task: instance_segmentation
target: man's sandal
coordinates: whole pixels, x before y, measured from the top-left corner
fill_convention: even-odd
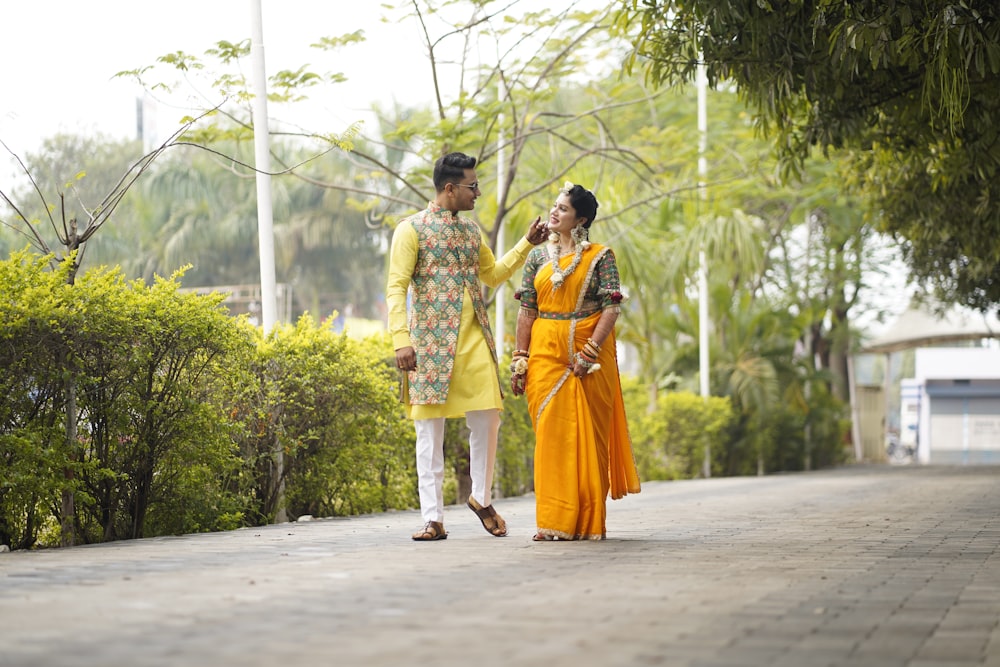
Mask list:
[[[412,539],[416,541],[430,541],[446,539],[448,534],[444,529],[442,522],[428,521],[425,525],[423,529],[412,535]]]
[[[503,518],[499,516],[492,505],[483,508],[470,494],[467,505],[477,516],[481,521],[484,528],[487,532],[496,537],[502,537],[507,535],[507,531],[506,524]]]

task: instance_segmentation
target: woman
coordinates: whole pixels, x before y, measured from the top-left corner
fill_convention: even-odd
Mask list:
[[[613,331],[622,298],[616,261],[610,248],[589,242],[588,233],[599,206],[593,194],[581,186],[566,183],[549,215],[550,243],[530,252],[524,268],[516,332],[516,344],[511,366],[513,394],[525,394],[536,438],[534,466],[537,532],[533,539],[601,540],[606,538],[606,498],[617,499],[640,490],[626,422]]]

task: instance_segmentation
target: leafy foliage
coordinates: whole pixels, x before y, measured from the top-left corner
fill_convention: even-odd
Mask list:
[[[388,340],[382,338],[359,342],[319,325],[307,313],[293,325],[275,328],[262,346],[258,369],[264,401],[254,407],[263,419],[241,444],[247,460],[264,460],[278,447],[285,458],[281,482],[285,485],[288,514],[293,518],[303,514],[330,516],[364,513],[413,506],[416,501],[412,427],[403,417],[398,398],[398,378]],[[271,501],[259,508],[260,515],[271,517],[276,509]],[[258,484],[258,488],[273,488],[274,479]]]
[[[619,26],[630,32],[635,45],[631,63],[643,67],[653,82],[666,85],[693,80],[699,62],[704,62],[710,86],[731,81],[756,114],[759,128],[772,137],[789,173],[798,173],[813,149],[850,148],[853,158],[850,182],[867,198],[869,214],[883,231],[900,238],[913,280],[933,287],[941,298],[986,310],[1000,304],[1000,245],[996,242],[1000,213],[994,185],[1000,165],[1000,144],[996,120],[1000,109],[1000,16],[995,2],[932,0],[750,2],[731,0],[700,0],[693,2],[623,0]]]
[[[225,431],[225,412],[208,398],[213,379],[229,372],[224,359],[251,340],[219,306],[223,296],[180,293],[177,278],[159,279],[148,289],[142,281],[126,282],[118,271],[89,271],[73,294],[77,309],[86,315],[85,326],[70,336],[71,353],[79,371],[78,406],[86,427],[81,433],[83,461],[93,460],[100,469],[114,471],[114,475],[83,476],[83,488],[94,501],[94,508],[85,507],[78,520],[91,541],[144,536],[147,517],[160,499],[176,498],[153,517],[162,529],[183,526],[211,529],[219,527],[208,511],[196,506],[176,513],[187,504],[181,489],[202,484],[222,495],[221,482],[237,472],[240,463]],[[219,503],[218,512],[237,512],[234,503]]]
[[[706,399],[689,392],[672,392],[659,396],[655,409],[631,420],[633,444],[640,475],[643,479],[685,479],[700,476],[706,444],[715,448],[724,444],[727,430],[736,417],[729,399],[721,397],[710,397]]]
[[[66,347],[63,329],[67,312],[67,265],[59,271],[46,271],[47,257],[34,256],[24,251],[18,251],[0,265],[0,310],[0,366],[5,370],[0,375],[0,542],[22,548],[33,545],[52,512],[52,500],[77,485],[70,474],[79,467],[69,465],[71,447],[65,436],[61,415],[63,370],[59,362],[65,355]]]
[[[50,258],[21,251],[0,264],[0,287],[9,298],[0,301],[0,359],[8,370],[0,378],[0,541],[19,548],[56,543],[62,515],[60,496],[68,490],[75,496],[73,528],[83,541],[90,542],[229,528],[272,521],[278,510],[276,487],[285,484],[289,514],[341,515],[415,506],[416,495],[412,465],[413,430],[402,416],[389,342],[384,337],[357,342],[303,316],[296,325],[278,328],[265,339],[242,318],[231,318],[219,305],[223,295],[181,292],[177,275],[146,287],[142,281],[126,281],[119,270],[89,270],[73,286],[66,283],[70,262],[53,271],[46,266]],[[67,411],[66,378],[72,379],[75,401]],[[68,432],[62,422],[68,412],[78,423]],[[275,466],[275,451],[283,452],[284,467]],[[68,441],[66,432],[79,433],[77,441]]]
[[[60,271],[42,270],[49,257],[34,258],[20,251],[1,264],[0,276],[7,299],[0,305],[6,369],[1,405],[4,476],[0,489],[0,534],[23,546],[33,544],[47,516],[62,520],[62,506],[52,498],[55,492],[73,491],[75,498],[74,531],[86,542],[144,536],[177,530],[189,531],[232,527],[239,523],[240,509],[224,487],[224,482],[241,464],[225,431],[226,413],[205,394],[213,379],[229,372],[221,359],[248,343],[235,321],[218,309],[219,295],[208,297],[179,293],[177,280],[160,280],[150,289],[140,282],[127,283],[119,271],[95,270],[87,273],[72,286],[65,282],[72,263],[62,263]],[[214,508],[197,504],[207,495],[214,497]],[[75,420],[74,428],[64,428],[66,418]],[[67,433],[78,433],[77,441],[68,441]]]

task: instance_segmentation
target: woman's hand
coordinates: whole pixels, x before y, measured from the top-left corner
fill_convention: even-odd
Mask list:
[[[516,374],[511,376],[511,390],[514,396],[520,396],[525,393],[526,377],[526,373],[520,375]]]
[[[591,373],[598,372],[602,366],[596,362],[591,362],[581,359],[581,354],[576,354],[573,359],[573,363],[568,366],[571,370],[572,374],[578,378],[582,378]]]
[[[528,369],[528,359],[527,352],[523,351],[517,351],[516,356],[513,357],[510,368],[511,374],[511,388],[512,392],[516,397],[525,394],[526,376]]]

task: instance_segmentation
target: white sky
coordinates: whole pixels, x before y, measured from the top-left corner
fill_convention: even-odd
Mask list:
[[[85,133],[100,131],[122,139],[136,136],[136,97],[143,93],[135,82],[113,78],[117,72],[153,65],[159,56],[179,50],[200,57],[219,40],[237,41],[251,36],[253,2],[249,0],[172,0],[168,4],[128,0],[7,0],[0,16],[0,139],[19,155],[36,148],[42,139],[60,132]],[[381,23],[381,3],[376,0],[262,0],[263,30],[267,74],[311,64],[319,72],[338,71],[348,75],[348,82],[308,92],[311,99],[295,106],[296,119],[310,129],[338,132],[362,117],[372,101],[425,102],[428,98],[428,68],[415,23]],[[308,48],[322,37],[337,36],[363,28],[367,41],[333,53]],[[157,117],[158,132],[164,136],[175,128],[182,112],[160,107]],[[284,109],[269,109],[273,116],[288,112]]]

